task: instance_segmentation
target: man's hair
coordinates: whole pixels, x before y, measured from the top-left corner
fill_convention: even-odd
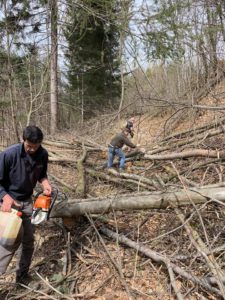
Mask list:
[[[23,131],[23,140],[25,141],[27,140],[32,143],[35,144],[41,143],[43,139],[43,133],[40,128],[39,128],[36,126],[27,126]]]

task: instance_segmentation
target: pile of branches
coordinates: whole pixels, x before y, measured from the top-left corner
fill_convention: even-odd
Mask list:
[[[116,161],[114,169],[106,169],[106,148],[91,141],[78,140],[71,143],[55,141],[45,141],[45,147],[49,150],[51,164],[59,164],[73,171],[76,178],[76,185],[72,186],[63,179],[52,174],[52,178],[60,185],[72,191],[71,196],[67,201],[58,202],[52,212],[51,219],[63,218],[60,227],[65,243],[60,243],[65,258],[62,268],[57,271],[64,276],[46,282],[42,277],[43,290],[33,290],[27,298],[43,299],[47,295],[51,299],[94,299],[98,296],[108,295],[110,290],[113,298],[124,299],[225,299],[224,248],[224,218],[225,186],[223,176],[224,160],[225,156],[223,139],[224,133],[223,120],[196,129],[175,134],[161,140],[158,144],[143,151],[135,151],[127,156],[127,169],[122,172],[118,171]],[[94,177],[96,185],[117,187],[117,193],[95,197],[87,187]],[[77,223],[78,216],[84,216],[85,221]],[[40,275],[42,268],[35,272]],[[159,283],[162,288],[159,292]]]
[[[108,150],[96,144],[81,142],[77,143],[75,147],[80,147],[79,157],[70,161],[69,157],[61,158],[51,156],[51,160],[69,164],[75,162],[79,174],[78,187],[81,182],[81,185],[77,191],[80,199],[71,198],[66,205],[56,207],[52,217],[85,215],[89,218],[93,215],[105,214],[111,211],[128,211],[149,209],[164,211],[173,210],[174,227],[171,231],[163,234],[163,238],[182,232],[191,244],[192,253],[178,254],[186,249],[179,245],[180,251],[173,249],[178,257],[183,257],[182,263],[175,264],[176,259],[170,257],[170,249],[163,249],[164,254],[153,250],[150,243],[149,247],[145,246],[146,240],[137,243],[133,240],[129,239],[123,234],[119,235],[116,229],[112,230],[106,227],[100,226],[98,233],[109,237],[120,243],[130,247],[154,261],[166,267],[174,294],[179,299],[184,299],[189,292],[184,287],[178,288],[176,284],[177,278],[185,279],[193,284],[190,290],[207,295],[215,295],[216,299],[220,297],[225,298],[223,263],[219,258],[224,251],[223,242],[223,226],[218,226],[223,218],[223,203],[225,199],[223,171],[225,154],[224,149],[224,119],[192,130],[186,131],[166,137],[155,146],[141,151],[137,150],[127,155],[127,169],[123,172],[118,172],[117,162],[114,169],[106,169],[106,157],[102,159],[104,152]],[[121,188],[122,194],[113,195],[99,198],[88,197],[85,193],[87,177],[95,177],[102,184],[111,184]],[[193,259],[192,265],[201,264],[202,272],[198,272],[198,268],[185,266],[184,261],[189,258]],[[208,212],[209,208],[215,210],[216,215],[212,216]],[[213,233],[212,222],[217,230]],[[123,194],[126,191],[133,194]]]

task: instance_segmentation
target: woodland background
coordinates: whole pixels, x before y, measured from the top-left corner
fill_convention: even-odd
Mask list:
[[[225,82],[224,78],[225,2],[213,0],[191,1],[138,0],[134,1],[99,0],[1,1],[0,20],[0,142],[1,148],[21,140],[22,127],[34,123],[43,129],[45,136],[43,144],[49,152],[49,177],[54,187],[59,190],[58,201],[52,212],[52,220],[36,227],[36,246],[31,271],[41,283],[40,289],[17,290],[14,283],[14,260],[5,277],[0,279],[0,298],[5,300],[28,299],[151,299],[186,299],[190,300],[225,299],[224,253],[224,157],[224,108]],[[118,132],[130,116],[136,116],[134,143],[140,145],[140,149],[126,155],[126,169],[123,173],[117,171],[117,160],[114,169],[108,171],[105,167],[107,159],[107,145],[112,135]]]
[[[1,73],[0,89],[1,121],[1,138],[4,145],[18,141],[21,129],[28,124],[35,124],[41,127],[46,134],[53,134],[58,130],[82,127],[86,121],[95,116],[104,115],[107,120],[138,114],[148,111],[156,114],[168,111],[174,116],[191,109],[193,114],[201,114],[202,110],[211,108],[198,107],[197,101],[199,90],[207,91],[215,80],[220,80],[224,69],[224,41],[225,37],[224,20],[224,1],[149,1],[115,1],[99,0],[75,1],[71,0],[65,1],[15,1],[1,1],[0,29],[1,39],[0,47]],[[217,95],[218,104],[221,95]]]

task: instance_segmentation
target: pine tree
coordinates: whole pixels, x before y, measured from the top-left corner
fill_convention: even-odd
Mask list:
[[[68,42],[68,50],[66,54],[68,70],[67,76],[69,88],[71,95],[72,103],[80,110],[85,119],[102,108],[112,106],[116,107],[116,100],[119,94],[119,88],[120,84],[117,80],[115,75],[119,72],[118,50],[119,44],[119,32],[116,25],[117,3],[115,0],[86,0],[75,4],[71,1],[68,1],[68,12],[70,23],[65,31],[65,36]]]

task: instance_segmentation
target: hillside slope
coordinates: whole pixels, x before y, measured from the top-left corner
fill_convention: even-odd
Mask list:
[[[172,262],[188,273],[197,278],[211,278],[214,274],[196,248],[190,234],[185,228],[173,208],[162,210],[141,210],[137,212],[113,212],[99,216],[88,216],[77,219],[67,220],[56,219],[36,227],[36,247],[31,272],[40,282],[40,286],[37,290],[21,289],[13,285],[14,275],[13,270],[15,266],[15,260],[11,263],[8,275],[1,277],[0,286],[0,299],[22,300],[35,299],[89,299],[98,300],[127,299],[172,300],[178,298],[172,287],[172,277],[168,277],[168,266],[155,261],[132,247],[125,246],[103,234],[104,227],[124,236],[134,243],[140,243],[156,254],[165,256]],[[222,111],[185,109],[179,120],[173,119],[175,111],[155,116],[151,113],[135,116],[136,120],[134,142],[149,151],[165,148],[165,152],[181,151],[187,148],[199,148],[211,145],[215,148],[223,143],[223,134],[218,135],[207,138],[208,133],[203,132],[203,138],[191,144],[186,144],[190,133],[186,133],[182,147],[175,147],[184,138],[180,136],[163,141],[167,137],[177,133],[196,129],[207,124],[220,124],[224,116]],[[66,142],[74,148],[69,149],[47,146],[48,150],[56,156],[62,158],[61,162],[54,161],[50,163],[49,171],[54,187],[60,190],[59,197],[76,197],[76,188],[78,177],[75,159],[82,157],[83,149],[81,144],[76,143],[77,140],[89,141],[106,149],[110,138],[126,123],[125,119],[118,121],[110,121],[104,116],[96,120],[91,120],[80,129],[73,132],[63,132],[56,135],[55,140]],[[224,273],[224,218],[223,207],[210,201],[207,205],[184,207],[181,211],[187,219],[192,227],[210,250],[212,260],[216,257],[219,270]],[[201,185],[216,183],[223,178],[223,162],[217,159],[214,163],[208,157],[175,160],[174,166],[186,180],[187,187],[190,182]],[[133,160],[130,172],[135,175],[144,176],[150,180],[161,179],[161,184],[153,185],[152,190],[157,192],[161,189],[165,191],[171,188],[183,188],[183,183],[175,175],[170,161],[146,160]],[[124,193],[132,193],[140,191],[140,185],[121,186],[122,179],[119,174],[115,176],[119,183],[111,182],[109,178],[113,174],[107,173],[107,169],[102,168],[97,175],[93,176],[87,173],[87,197],[100,197],[106,195],[114,195],[115,199]],[[190,280],[186,280],[181,276],[176,274],[174,281],[177,288],[186,300],[220,299],[220,292],[218,286],[211,284],[212,291]],[[84,164],[87,170],[91,168],[97,173],[96,167],[102,166],[107,160],[104,150],[92,150]],[[202,99],[197,104],[217,106],[223,102],[225,82],[221,82],[208,97]],[[63,161],[64,157],[75,161]],[[105,175],[109,177],[100,177]]]

